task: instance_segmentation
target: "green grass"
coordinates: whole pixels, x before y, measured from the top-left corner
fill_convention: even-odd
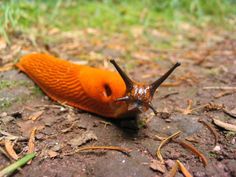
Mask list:
[[[78,1],[72,0],[52,0],[48,1],[38,0],[11,0],[0,2],[0,33],[9,41],[8,34],[15,31],[32,32],[32,28],[36,29],[37,33],[41,33],[48,30],[50,28],[56,27],[62,30],[71,30],[87,28],[95,28],[103,30],[105,32],[129,31],[130,26],[141,26],[145,28],[169,28],[174,25],[177,26],[184,21],[195,25],[210,24],[208,23],[220,24],[225,21],[226,17],[233,18],[236,13],[236,3],[232,0],[191,0],[193,1],[185,0],[125,0],[121,1],[115,0],[99,0],[101,1],[89,0],[85,1],[79,0]]]
[[[29,86],[30,83],[28,81],[20,80],[18,81],[14,80],[16,81],[10,80],[0,80],[0,90],[8,88],[11,88],[19,86]]]

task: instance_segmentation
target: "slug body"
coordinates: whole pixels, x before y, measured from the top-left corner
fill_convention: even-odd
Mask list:
[[[77,108],[100,115],[105,117],[114,118],[122,117],[123,115],[127,113],[127,104],[124,102],[115,102],[116,99],[124,96],[126,91],[126,87],[124,82],[119,74],[115,72],[104,70],[76,64],[60,59],[54,57],[46,54],[30,54],[21,58],[19,62],[16,65],[19,69],[27,74],[49,97],[57,102],[64,103]]]
[[[19,62],[16,65],[19,69],[27,74],[50,98],[58,102],[62,103],[93,113],[110,118],[132,117],[151,108],[156,115],[157,112],[152,105],[151,101],[156,90],[180,64],[178,62],[173,66],[161,77],[151,84],[148,84],[136,82],[130,79],[114,60],[111,60],[111,62],[119,73],[76,64],[45,54],[30,54],[21,58]]]

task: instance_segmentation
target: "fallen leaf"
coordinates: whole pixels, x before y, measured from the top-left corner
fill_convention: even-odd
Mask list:
[[[42,115],[44,111],[40,111],[36,112],[31,115],[30,115],[28,119],[31,120],[35,121],[36,120]]]
[[[30,137],[28,143],[28,153],[31,153],[35,151],[35,136],[37,129],[38,128],[34,127],[31,132]]]
[[[161,161],[156,160],[152,160],[152,162],[150,164],[150,168],[155,171],[160,171],[158,172],[165,173],[166,172],[166,168],[165,165],[160,162]]]
[[[34,127],[31,132],[30,137],[28,143],[28,154],[33,153],[35,150],[35,136],[37,129],[38,128]],[[30,161],[26,164],[30,164],[31,163],[31,159]]]
[[[0,67],[0,72],[3,72],[11,70],[14,68],[14,64],[13,63],[10,63],[6,64],[4,66]]]
[[[214,118],[213,121],[216,125],[227,130],[236,132],[236,125],[231,124],[227,123],[224,122]]]
[[[32,127],[37,127],[38,130],[40,130],[44,128],[45,126],[42,122],[29,120],[25,121],[19,120],[16,124],[20,127],[20,131],[21,131],[23,137],[29,137],[32,130]]]
[[[58,156],[58,153],[52,150],[48,150],[47,152],[50,158],[54,158],[54,157]]]
[[[14,142],[13,144],[10,140],[6,139],[5,142],[5,148],[10,157],[14,159],[14,160],[18,160],[19,158],[19,157],[16,153],[13,147],[14,147]]]
[[[89,141],[93,140],[97,140],[97,138],[96,134],[93,134],[95,133],[91,131],[87,131],[85,132],[81,135],[77,135],[75,138],[71,139],[68,143],[69,144],[73,147],[77,147],[82,145],[88,142]]]
[[[211,102],[209,103],[204,107],[206,110],[207,111],[214,111],[221,110],[225,107],[224,106],[223,104],[219,104]]]

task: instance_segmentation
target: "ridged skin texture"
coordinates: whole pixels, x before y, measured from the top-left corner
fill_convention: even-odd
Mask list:
[[[49,97],[54,100],[61,103],[67,104],[74,107],[109,118],[119,118],[128,113],[126,103],[119,103],[115,102],[115,98],[124,97],[126,90],[125,84],[119,74],[115,72],[104,70],[76,64],[60,59],[54,57],[47,54],[30,54],[21,58],[19,62],[16,65],[19,69],[27,74]]]

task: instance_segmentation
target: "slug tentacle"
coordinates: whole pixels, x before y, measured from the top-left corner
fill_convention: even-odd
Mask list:
[[[174,66],[167,71],[163,76],[154,82],[150,85],[151,93],[153,96],[156,90],[169,76],[177,67],[181,65],[178,61]]]
[[[118,72],[121,76],[125,83],[127,88],[126,91],[126,95],[123,97],[117,98],[116,101],[126,102],[128,105],[128,110],[132,110],[130,109],[141,111],[139,112],[143,112],[145,111],[149,108],[155,113],[153,114],[157,114],[157,112],[153,106],[151,102],[151,101],[156,90],[170,75],[180,64],[178,62],[171,68],[160,78],[151,84],[146,84],[133,81],[129,78],[126,74],[118,65],[114,60],[110,60],[110,62],[114,65]]]
[[[115,61],[116,60],[110,60],[110,61],[114,66],[122,78],[125,83],[127,91],[131,91],[133,87],[133,82],[127,75],[119,66]]]

